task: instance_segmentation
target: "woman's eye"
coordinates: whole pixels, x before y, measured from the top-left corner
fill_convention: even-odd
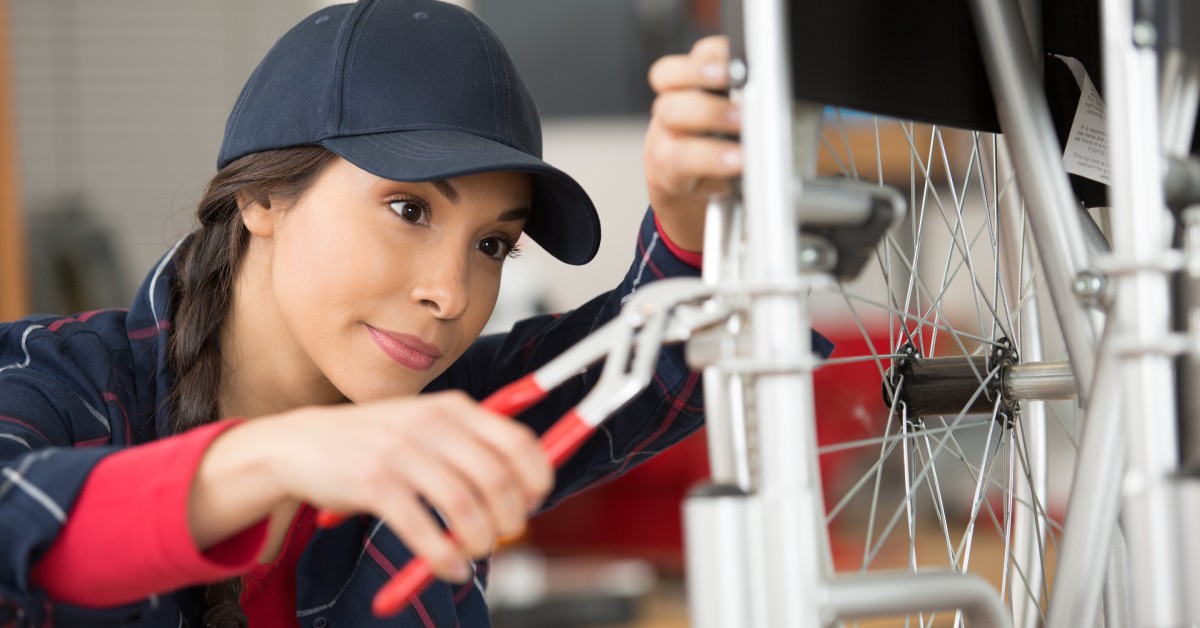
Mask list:
[[[420,225],[427,225],[429,221],[429,212],[427,208],[421,204],[413,201],[405,200],[392,201],[390,207],[395,212],[398,217],[407,222]]]
[[[491,258],[498,260],[503,260],[514,248],[513,244],[502,238],[496,237],[488,237],[478,242],[475,248]]]

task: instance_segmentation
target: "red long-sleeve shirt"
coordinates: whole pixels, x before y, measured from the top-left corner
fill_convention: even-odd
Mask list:
[[[246,573],[242,603],[253,626],[297,626],[295,615],[296,563],[313,532],[314,510],[304,505],[297,513],[277,560],[269,565],[255,562],[266,540],[268,518],[202,552],[196,547],[187,522],[189,492],[203,454],[217,436],[240,422],[228,419],[177,436],[113,454],[100,462],[89,477],[63,531],[33,571],[34,582],[56,599],[77,605],[96,608],[119,605],[144,598],[147,591],[165,592]],[[120,513],[144,513],[141,517],[113,516]]]

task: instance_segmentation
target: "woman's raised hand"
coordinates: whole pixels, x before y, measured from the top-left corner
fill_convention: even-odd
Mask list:
[[[671,240],[685,250],[702,251],[704,210],[710,195],[728,190],[728,179],[741,175],[742,153],[736,138],[741,129],[740,109],[727,96],[729,48],[727,39],[718,35],[699,40],[687,55],[672,55],[661,58],[650,68],[649,81],[657,95],[652,108],[652,118],[645,137],[643,156],[650,200],[661,226]]]
[[[462,393],[447,392],[364,404],[309,408],[254,420],[230,430],[215,441],[202,462],[190,508],[193,535],[201,547],[224,538],[252,523],[281,503],[294,500],[342,513],[368,513],[380,517],[415,554],[425,558],[439,578],[460,582],[471,577],[467,559],[490,554],[496,539],[521,532],[529,513],[539,505],[553,486],[553,472],[532,429],[486,410]],[[208,533],[196,520],[244,520],[242,526]],[[449,539],[424,504],[437,508],[457,539]],[[257,510],[257,516],[232,516],[230,509]],[[245,491],[268,499],[254,500]],[[260,503],[247,509],[247,502]]]

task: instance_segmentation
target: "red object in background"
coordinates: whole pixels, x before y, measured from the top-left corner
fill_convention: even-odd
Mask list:
[[[650,560],[664,573],[682,573],[683,555],[681,504],[689,489],[709,477],[706,436],[703,430],[637,467],[619,479],[576,496],[530,522],[529,538],[533,545],[550,554],[631,554]],[[823,445],[867,438],[882,431],[888,412],[882,400],[882,377],[874,360],[822,367],[814,372],[817,441]],[[827,507],[832,507],[830,489],[843,469],[859,455],[875,455],[875,449],[848,449],[819,457]],[[870,355],[869,347],[857,328],[820,329],[836,346],[833,357]],[[887,354],[889,345],[886,328],[871,335],[876,352]]]
[[[634,555],[651,561],[661,570],[672,573],[682,573],[682,500],[689,489],[709,476],[706,437],[702,430],[675,446],[635,468],[617,480],[574,496],[558,506],[530,521],[529,538],[533,545],[550,554],[581,554]]]

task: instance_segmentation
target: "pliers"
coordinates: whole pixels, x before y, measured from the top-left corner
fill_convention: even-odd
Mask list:
[[[714,297],[715,289],[698,278],[673,278],[652,283],[637,289],[616,317],[539,369],[501,388],[485,399],[480,405],[495,413],[510,416],[516,415],[542,400],[554,389],[601,359],[605,359],[604,367],[594,388],[572,409],[547,430],[540,438],[542,450],[555,469],[560,467],[606,419],[649,386],[662,345],[687,341],[694,332],[723,323],[731,314],[731,310]],[[372,609],[376,616],[387,617],[400,612],[434,580],[433,573],[427,561],[415,556],[379,590],[374,599]],[[317,516],[317,525],[325,529],[344,521],[345,516],[322,509]]]

